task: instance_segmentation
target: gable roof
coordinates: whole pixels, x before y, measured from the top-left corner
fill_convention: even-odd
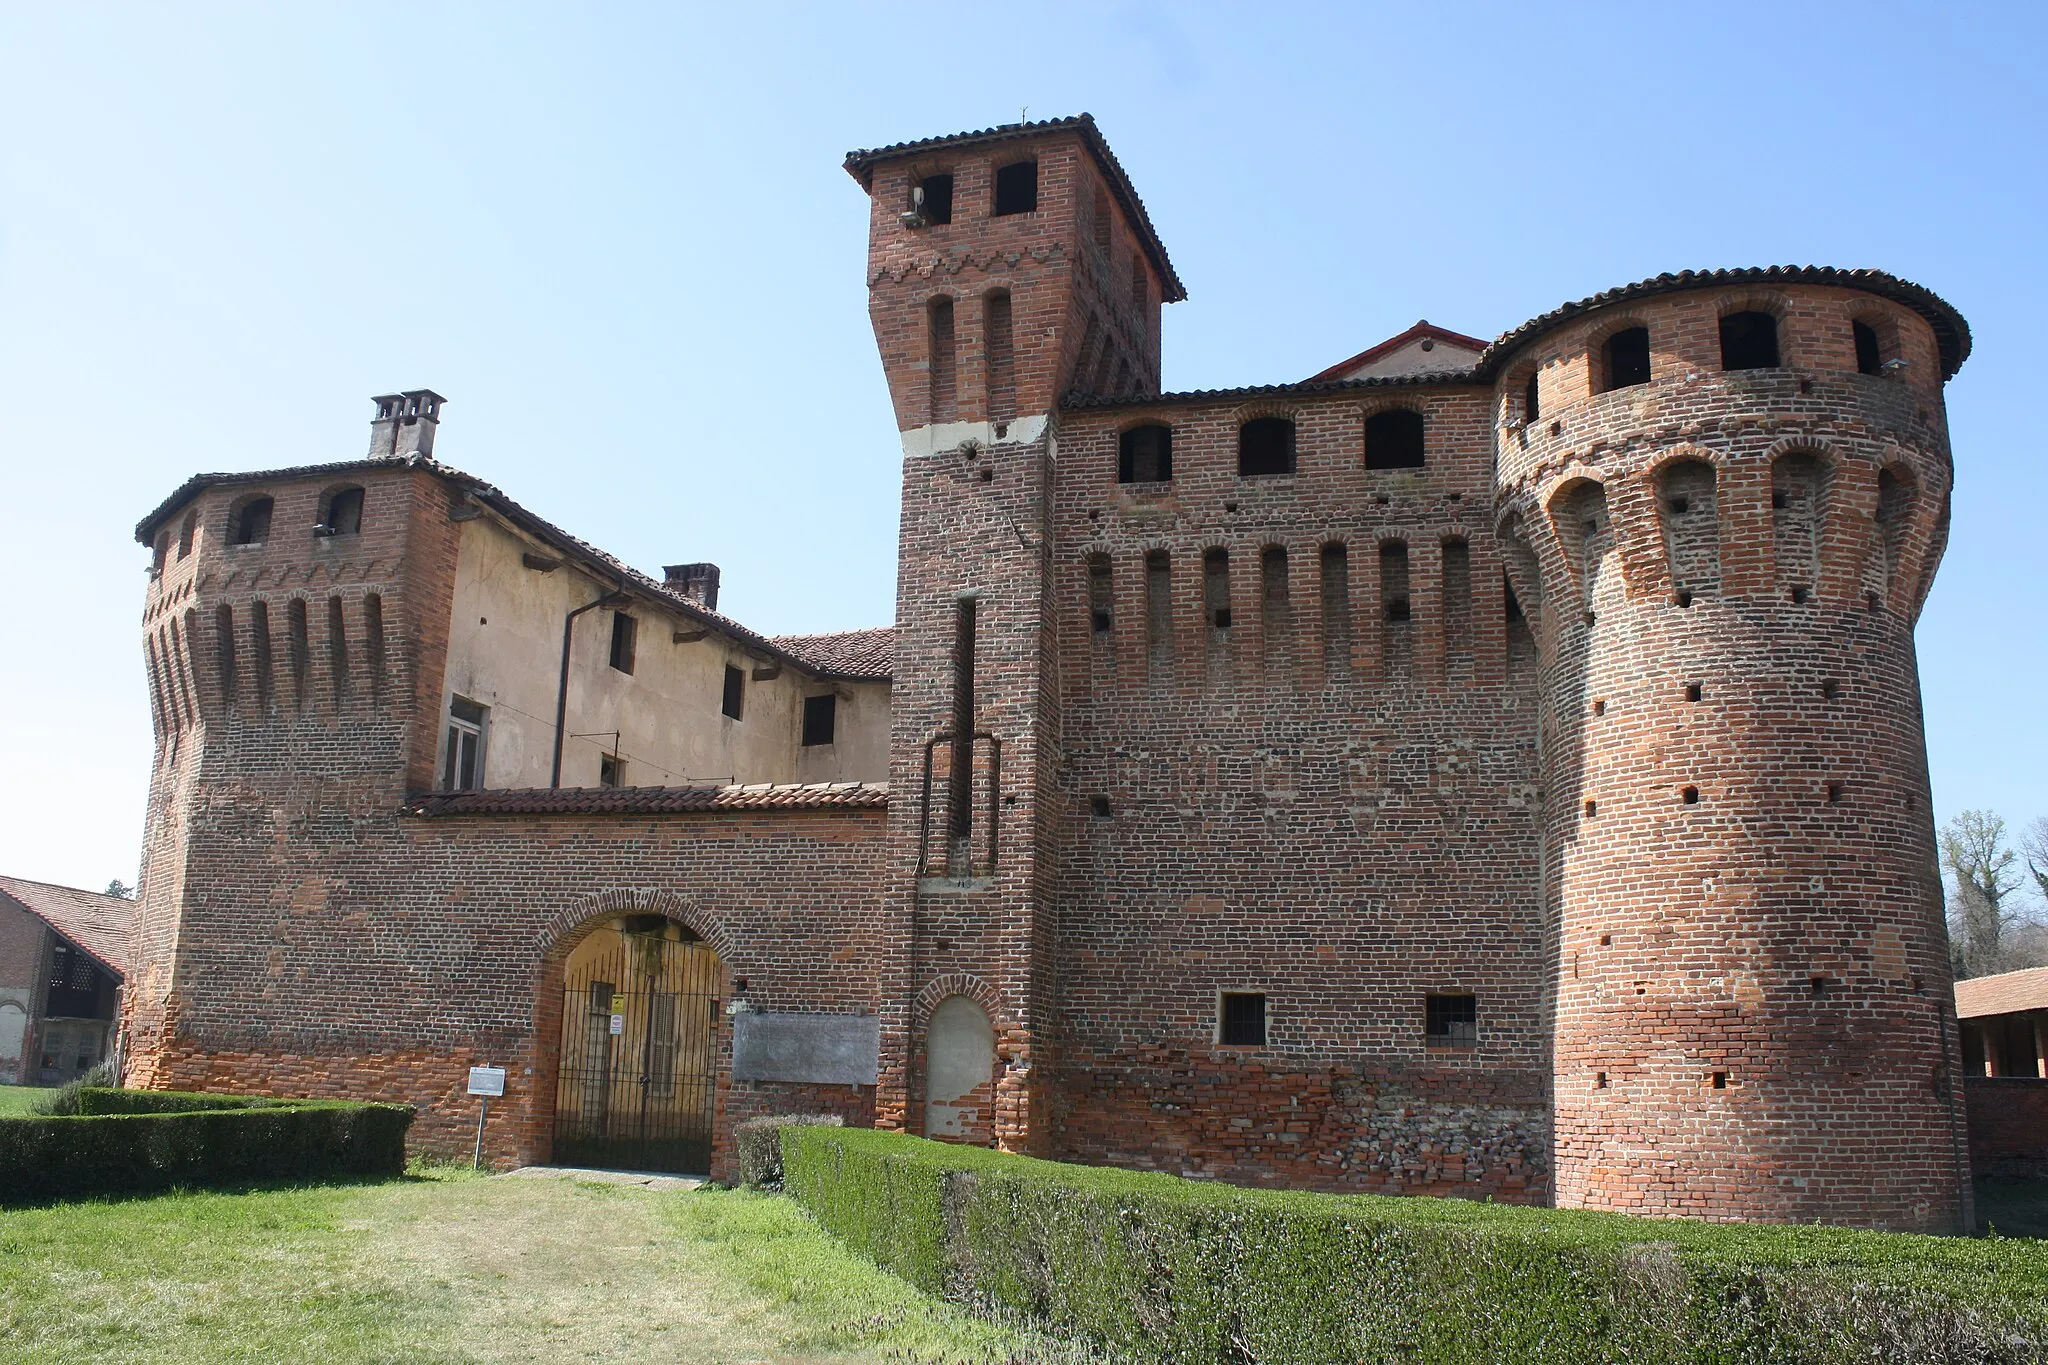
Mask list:
[[[1975,1018],[2036,1010],[2048,1010],[2048,966],[1962,980],[1955,983],[1956,1011],[1958,1018]]]
[[[756,651],[825,680],[871,680],[888,675],[869,672],[841,673],[831,657],[813,657],[780,643],[702,605],[526,509],[490,483],[421,454],[367,459],[257,471],[194,474],[136,525],[136,539],[145,546],[151,543],[156,529],[199,492],[211,487],[269,483],[407,468],[424,470],[461,491],[466,499],[496,511],[514,525],[582,565],[587,572],[717,631]]]
[[[1471,337],[1420,320],[1410,328],[1310,377],[1305,383],[1319,383],[1348,378],[1356,370],[1400,349],[1412,342],[1427,340],[1446,343],[1458,349],[1471,351],[1476,362],[1478,355],[1486,350],[1488,343],[1482,339]]]
[[[135,902],[126,898],[9,877],[0,877],[0,895],[46,924],[63,939],[82,950],[118,978],[125,978],[132,962],[136,912]]]
[[[848,152],[843,167],[871,192],[875,167],[885,162],[940,150],[973,147],[1067,131],[1078,133],[1119,201],[1129,222],[1136,228],[1142,245],[1164,283],[1161,302],[1172,303],[1188,297],[1142,202],[1090,114],[1085,112],[1069,117],[1018,123]]]

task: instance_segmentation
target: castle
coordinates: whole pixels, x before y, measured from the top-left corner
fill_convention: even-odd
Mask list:
[[[1317,1189],[1456,1194],[1642,1213],[1956,1231],[1971,1221],[1955,1025],[1911,630],[1945,543],[1951,476],[1942,389],[1970,349],[1964,320],[1932,292],[1880,272],[1786,267],[1666,275],[1563,306],[1486,344],[1425,323],[1302,384],[1160,393],[1160,308],[1185,292],[1129,179],[1087,115],[854,152],[845,165],[871,200],[868,293],[904,453],[895,628],[767,638],[719,613],[713,565],[644,576],[432,456],[444,399],[426,390],[379,398],[368,459],[189,480],[139,525],[154,558],[143,630],[157,741],[124,1049],[130,1084],[386,1097],[420,1105],[417,1138],[465,1151],[478,1116],[467,1068],[507,1069],[482,1137],[492,1157],[726,1169],[734,1123],[795,1110],[1075,1160]]]

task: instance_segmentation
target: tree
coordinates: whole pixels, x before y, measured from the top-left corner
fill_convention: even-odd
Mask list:
[[[1958,978],[1998,973],[2032,965],[2031,944],[2010,942],[2008,932],[2029,925],[2015,894],[2026,880],[2018,869],[2019,855],[2006,844],[2004,819],[1989,811],[1962,811],[1945,824],[1938,833],[1941,861],[1950,884],[1949,908],[1952,954]],[[2040,875],[2030,862],[2028,871],[2039,884]],[[2041,869],[2048,872],[2048,855],[2041,858]]]
[[[127,899],[134,899],[136,893],[135,889],[128,886],[117,878],[110,881],[104,894]]]

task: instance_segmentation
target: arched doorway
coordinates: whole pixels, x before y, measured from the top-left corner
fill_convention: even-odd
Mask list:
[[[687,927],[660,915],[640,914],[611,919],[579,941],[564,963],[553,1151],[556,1163],[640,1170],[702,1172],[709,1169],[716,1072],[716,1022],[722,967],[716,952]]]
[[[994,1095],[995,1033],[988,1015],[982,1007],[966,995],[953,995],[941,1002],[933,1012],[926,1030],[925,1135],[931,1138],[985,1145],[994,1138]]]

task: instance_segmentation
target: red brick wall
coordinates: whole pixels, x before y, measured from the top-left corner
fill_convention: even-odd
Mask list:
[[[1843,289],[1791,287],[1771,290],[1703,289],[1604,311],[1535,340],[1519,360],[1542,361],[1542,415],[1530,430],[1502,440],[1500,514],[1523,529],[1542,573],[1547,839],[1558,967],[1553,1092],[1559,1203],[1639,1212],[1953,1231],[1969,1217],[1957,1114],[1955,1035],[1911,629],[1945,534],[1949,471],[1933,333],[1914,314]],[[1793,453],[1815,458],[1827,473],[1815,570],[1773,498],[1774,460]],[[1717,318],[1744,307],[1780,314],[1783,369],[1722,372]],[[1619,323],[1648,325],[1654,359],[1650,385],[1594,394],[1586,355]],[[1909,367],[1902,379],[1855,374],[1850,320],[1880,313],[1897,329]],[[1880,469],[1900,469],[1919,490],[1913,505],[1877,522]],[[1694,476],[1687,512],[1674,512],[1671,464],[1703,460],[1714,477]],[[1526,369],[1515,364],[1496,394],[1503,417],[1518,414]]]
[[[2035,1179],[2048,1178],[2048,1080],[1966,1076],[1962,1085],[1967,1106],[1970,1165],[1975,1176],[2016,1176]]]

